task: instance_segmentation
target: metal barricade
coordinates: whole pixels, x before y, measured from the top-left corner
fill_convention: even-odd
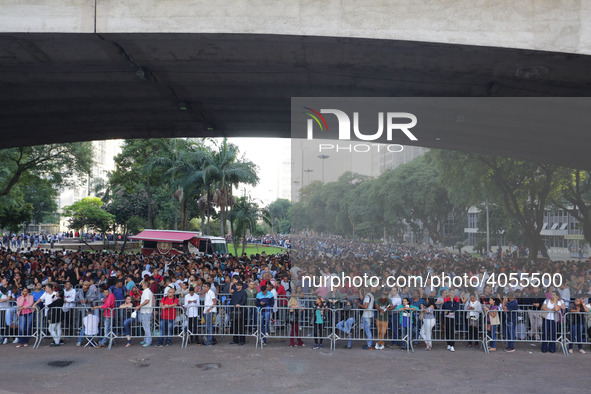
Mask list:
[[[197,341],[203,340],[206,345],[218,343],[216,337],[230,337],[232,338],[230,343],[239,345],[246,344],[247,338],[253,338],[257,348],[260,340],[258,322],[260,321],[258,309],[254,306],[243,305],[239,306],[227,305],[215,305],[215,312],[204,313],[208,309],[200,305],[199,310],[199,317],[189,318],[189,323],[187,330],[186,346],[191,338],[196,338]]]
[[[9,301],[0,305],[3,307],[0,310],[0,340],[5,341],[12,340],[18,336],[18,323],[16,302],[12,301]]]
[[[6,340],[7,344],[10,340],[14,343],[18,342],[19,345],[24,345],[29,346],[30,339],[34,339],[33,348],[37,341],[38,329],[35,323],[39,320],[36,318],[37,310],[33,310],[29,313],[19,313],[16,307],[11,304],[10,308],[0,309],[0,344]]]
[[[584,351],[583,346],[591,343],[589,336],[591,332],[589,325],[591,321],[589,313],[585,312],[575,312],[569,311],[564,316],[562,324],[562,335],[565,353],[567,355],[572,352],[574,345],[576,345],[579,351],[582,350]]]
[[[474,312],[461,309],[455,310],[445,310],[436,308],[433,313],[434,319],[424,319],[424,314],[419,311],[413,311],[414,318],[411,321],[412,326],[410,333],[409,343],[411,351],[414,351],[414,347],[418,341],[429,343],[431,348],[433,343],[446,342],[449,350],[456,347],[456,342],[467,342],[467,346],[477,349],[485,349],[484,344],[484,337],[482,333],[484,323],[484,316],[482,312]]]
[[[532,307],[525,310],[520,309],[512,311],[494,310],[489,310],[485,315],[487,327],[490,323],[490,330],[486,327],[483,332],[485,339],[485,350],[488,352],[490,348],[496,348],[496,342],[503,342],[507,344],[506,350],[512,351],[515,347],[515,343],[527,343],[534,346],[540,343],[542,352],[555,352],[558,345],[562,349],[563,353],[567,354],[564,340],[565,336],[563,330],[563,322],[547,318],[551,312],[547,311],[538,310]],[[494,313],[497,313],[498,319],[493,317]],[[542,319],[541,326],[538,321],[538,319]],[[493,321],[499,323],[497,324],[492,324]]]
[[[51,339],[51,343],[55,344],[55,346],[59,346],[64,338],[74,338],[81,342],[83,338],[80,336],[83,325],[84,318],[87,314],[91,314],[96,317],[98,321],[103,321],[104,309],[92,309],[91,307],[69,306],[64,307],[44,308],[38,309],[37,316],[38,338],[34,348],[39,348],[44,339]],[[110,329],[106,329],[105,335],[109,333]]]
[[[318,319],[315,319],[316,313],[314,308],[308,308],[297,306],[291,307],[280,307],[274,308],[270,307],[260,308],[258,311],[258,330],[261,340],[261,348],[265,345],[272,339],[290,339],[290,345],[306,346],[302,339],[313,339],[316,347],[320,348],[324,346],[324,341],[329,342],[331,350],[334,350],[334,334],[333,323],[335,319],[336,310],[325,308],[319,310],[321,315]]]
[[[175,337],[180,338],[180,346],[185,347],[186,336],[187,318],[183,306],[155,306],[148,309],[146,308],[135,311],[135,308],[117,308],[113,309],[109,348],[111,348],[113,341],[120,338],[125,338],[131,343],[132,338],[144,338],[142,345],[154,345],[154,339],[157,339],[155,346],[163,347],[171,345]]]

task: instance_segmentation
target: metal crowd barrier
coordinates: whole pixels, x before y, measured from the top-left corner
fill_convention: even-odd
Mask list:
[[[562,325],[562,329],[563,345],[565,353],[568,355],[575,345],[580,351],[583,346],[590,343],[591,327],[588,326],[591,324],[591,314],[586,312],[567,312],[564,316],[564,322]]]
[[[205,343],[217,342],[216,337],[232,337],[231,342],[238,344],[242,343],[246,343],[247,338],[254,338],[257,348],[260,340],[259,329],[258,323],[260,320],[258,308],[254,306],[244,305],[238,307],[230,305],[215,305],[215,312],[205,313],[208,308],[203,307],[205,306],[192,307],[197,309],[198,316],[194,317],[188,317],[186,327],[185,348],[190,341],[194,341],[198,344]]]
[[[163,320],[163,307],[157,306],[145,314],[138,312],[135,318],[131,318],[132,310],[121,308],[94,310],[88,307],[68,307],[61,311],[58,324],[52,319],[55,315],[46,308],[38,308],[19,322],[19,328],[7,326],[6,314],[11,312],[10,323],[15,319],[13,308],[0,310],[0,338],[21,338],[22,342],[34,341],[33,348],[37,349],[46,338],[57,344],[63,338],[74,338],[85,346],[98,346],[99,341],[110,348],[116,340],[129,337],[130,339],[145,338],[154,345],[154,341],[164,343],[180,337],[180,346],[186,348],[190,342],[212,342],[215,337],[231,337],[233,342],[246,343],[249,338],[253,339],[256,349],[277,340],[290,340],[291,344],[312,346],[310,340],[335,350],[339,343],[346,347],[355,342],[374,346],[378,341],[386,347],[398,346],[410,353],[419,342],[466,342],[487,352],[498,342],[514,346],[522,343],[541,344],[543,351],[553,352],[560,348],[566,356],[569,349],[589,344],[589,314],[582,312],[554,313],[554,320],[548,319],[550,312],[527,308],[514,311],[492,310],[479,313],[477,319],[470,319],[471,312],[464,310],[451,311],[435,309],[433,319],[421,318],[421,311],[407,311],[399,309],[388,312],[386,320],[378,318],[377,310],[330,308],[321,308],[322,323],[318,323],[316,309],[312,307],[293,307],[262,308],[247,306],[216,305],[216,313],[204,314],[205,306],[199,305],[190,313],[182,306],[174,307],[174,319]],[[498,320],[492,317],[496,312]],[[496,320],[498,324],[490,325]]]
[[[0,309],[0,344],[5,340],[19,339],[19,344],[25,344],[29,345],[30,340],[34,338],[33,347],[37,340],[38,330],[36,325],[37,317],[36,319],[37,311],[35,310],[27,314],[21,314],[17,312],[17,309],[12,302],[10,307],[4,309]]]
[[[431,344],[439,342],[446,342],[448,346],[457,347],[456,342],[467,342],[467,345],[476,349],[484,349],[484,334],[483,336],[484,318],[482,312],[474,312],[462,309],[454,310],[436,309],[433,312],[434,319],[425,319],[425,314],[420,311],[413,311],[413,317],[411,324],[409,344],[410,350],[414,352],[414,347],[419,342],[430,342]]]
[[[137,311],[134,315],[135,308],[116,308],[112,310],[113,313],[111,330],[109,334],[109,349],[116,339],[137,338],[144,338],[144,343],[148,343],[156,346],[168,346],[172,344],[173,338],[177,337],[181,339],[180,344],[181,348],[185,346],[185,328],[187,325],[187,320],[184,308],[180,306],[165,308],[161,306],[150,307],[150,312]]]
[[[314,308],[307,308],[297,306],[293,308],[279,306],[276,308],[268,307],[259,309],[258,331],[261,338],[261,346],[268,344],[270,339],[289,339],[291,343],[295,346],[296,342],[300,346],[304,345],[303,339],[313,339],[316,345],[324,346],[324,341],[329,342],[331,350],[334,350],[334,334],[333,323],[335,320],[335,310],[325,309],[321,311],[322,316],[321,323],[316,323],[315,318],[315,312]]]
[[[492,324],[490,331],[485,331],[485,349],[488,353],[489,348],[496,348],[496,345],[491,346],[491,343],[500,342],[506,343],[508,347],[514,347],[514,343],[520,343],[541,344],[543,352],[555,352],[558,346],[566,356],[567,353],[565,339],[565,326],[563,317],[558,318],[560,312],[555,312],[556,321],[547,318],[549,314],[554,312],[531,309],[511,311],[503,311],[502,309],[495,311],[490,310],[485,314],[487,324],[490,323],[493,313],[497,312],[498,320],[499,324],[495,328]]]
[[[104,321],[104,315],[107,310],[101,309],[92,310],[92,307],[74,307],[66,306],[62,308],[41,308],[37,309],[36,323],[38,328],[37,339],[35,346],[35,350],[42,344],[45,339],[50,339],[52,343],[60,344],[64,338],[73,338],[82,341],[81,332],[85,316],[91,314],[96,317],[97,324]],[[107,330],[107,337],[110,330]]]

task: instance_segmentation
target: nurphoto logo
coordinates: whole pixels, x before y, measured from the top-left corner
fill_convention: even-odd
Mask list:
[[[307,140],[314,140],[314,129],[316,124],[320,131],[319,137],[322,138],[322,133],[328,131],[328,124],[325,118],[322,114],[331,114],[335,116],[338,123],[338,140],[351,141],[351,130],[355,138],[361,141],[375,141],[381,139],[385,128],[387,141],[392,141],[394,132],[402,132],[410,141],[418,141],[415,135],[409,130],[417,125],[417,118],[414,114],[406,112],[377,112],[377,118],[378,122],[377,131],[369,133],[360,131],[359,121],[360,117],[358,112],[353,112],[353,124],[351,127],[351,120],[349,115],[343,111],[338,109],[321,109],[317,111],[309,107],[304,107],[305,112],[302,112],[310,118],[307,121]],[[383,145],[377,144],[350,144],[345,146],[337,144],[319,144],[319,152],[330,150],[336,151],[363,152],[368,152],[372,150],[380,151]],[[390,152],[399,152],[403,150],[403,146],[398,144],[387,145],[385,149]]]

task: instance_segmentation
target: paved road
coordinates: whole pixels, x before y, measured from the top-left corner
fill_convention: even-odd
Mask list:
[[[169,347],[144,349],[138,343],[126,350],[120,343],[111,350],[74,347],[71,339],[62,347],[50,348],[46,342],[36,352],[29,348],[16,349],[13,344],[0,346],[0,391],[25,393],[95,393],[108,391],[145,393],[218,392],[328,392],[335,393],[358,392],[391,392],[432,391],[460,393],[504,393],[587,392],[590,385],[591,352],[565,357],[562,353],[541,354],[538,347],[523,344],[512,354],[500,352],[488,355],[461,347],[454,353],[448,352],[443,344],[436,344],[434,351],[428,352],[418,350],[412,355],[399,350],[363,351],[357,343],[352,350],[337,349],[336,353],[326,349],[314,350],[309,346],[304,348],[290,348],[285,341],[275,341],[262,350],[255,350],[251,342],[243,347],[228,346],[225,339],[217,346],[206,348],[195,345],[181,350],[178,342]],[[49,362],[72,361],[70,365],[63,367],[49,366]]]

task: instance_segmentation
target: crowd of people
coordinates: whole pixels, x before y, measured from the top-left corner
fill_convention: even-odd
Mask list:
[[[72,251],[54,251],[31,247],[14,248],[8,244],[0,250],[0,344],[12,340],[19,348],[29,345],[36,316],[40,316],[47,328],[54,347],[62,345],[64,330],[80,344],[90,328],[100,326],[103,332],[98,347],[107,346],[110,331],[127,339],[126,347],[131,346],[141,326],[142,346],[149,347],[157,337],[156,347],[170,345],[175,330],[186,330],[192,343],[210,346],[216,344],[216,333],[224,333],[224,327],[231,327],[232,342],[242,346],[255,327],[260,327],[263,344],[281,329],[291,346],[305,346],[306,336],[314,339],[313,348],[321,348],[332,327],[342,333],[348,350],[355,340],[363,340],[367,350],[401,346],[404,350],[412,342],[423,341],[425,350],[431,350],[435,340],[446,341],[448,351],[455,351],[458,336],[471,348],[481,348],[486,331],[488,351],[495,351],[498,339],[506,342],[506,352],[515,352],[515,340],[542,341],[541,352],[556,352],[557,336],[567,323],[572,352],[574,344],[582,354],[589,337],[589,288],[591,273],[586,262],[533,262],[510,255],[478,258],[429,247],[369,243],[334,237],[289,237],[291,249],[276,255],[233,256],[229,255],[197,256],[188,254],[147,256],[129,253]],[[440,274],[486,278],[495,273],[518,273],[546,272],[560,274],[563,281],[557,286],[500,286],[481,281],[479,287],[433,286],[429,280],[420,287],[383,287],[371,282],[367,287],[341,286],[312,286],[301,278],[308,276],[327,277],[344,274],[351,276],[371,275],[381,279],[394,275],[414,275],[436,277]],[[180,314],[185,322],[178,327]]]

